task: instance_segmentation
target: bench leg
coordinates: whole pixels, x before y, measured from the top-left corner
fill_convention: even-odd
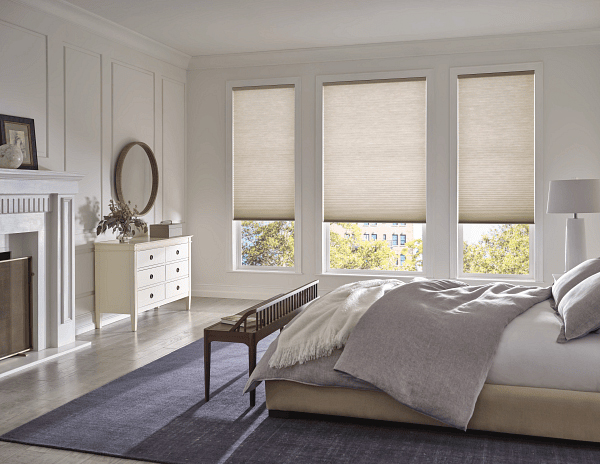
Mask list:
[[[249,375],[251,375],[256,366],[257,348],[255,343],[251,343],[249,346]],[[250,392],[250,407],[255,407],[255,399],[256,393],[255,389]]]
[[[204,342],[204,360],[205,382],[205,401],[208,402],[210,393],[210,367],[211,347],[211,343],[205,335]]]

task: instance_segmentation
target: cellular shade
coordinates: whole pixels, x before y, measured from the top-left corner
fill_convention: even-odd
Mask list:
[[[233,88],[233,188],[234,220],[295,220],[295,90],[293,85],[279,86]]]
[[[421,223],[426,221],[426,78],[328,83],[323,86],[323,204],[324,222],[406,222]]]
[[[509,224],[534,223],[534,124],[535,120],[534,101],[534,72],[524,72],[458,76],[458,183],[459,223],[504,223]]]

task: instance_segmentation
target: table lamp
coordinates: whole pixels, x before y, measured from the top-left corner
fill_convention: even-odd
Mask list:
[[[571,269],[582,262],[587,258],[586,251],[585,226],[584,219],[576,216],[580,213],[595,213],[600,212],[600,179],[571,179],[567,180],[556,180],[550,181],[547,209],[547,213],[564,213],[573,214],[573,218],[567,218],[565,242],[565,272]]]

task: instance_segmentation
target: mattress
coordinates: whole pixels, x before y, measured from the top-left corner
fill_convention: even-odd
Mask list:
[[[551,300],[546,300],[534,306],[513,320],[504,331],[487,378],[486,383],[492,384],[570,390],[586,392],[600,392],[600,334],[592,333],[582,338],[564,343],[557,343],[556,340],[560,331],[560,323],[550,305]]]
[[[560,323],[550,305],[551,299],[537,304],[513,320],[505,329],[502,336],[486,381],[489,384],[590,392],[600,392],[600,334],[592,333],[582,338],[561,344],[556,342],[560,329]],[[372,385],[333,370],[333,366],[339,357],[341,351],[337,350],[329,357],[283,369],[272,369],[268,367],[268,360],[276,347],[276,340],[266,352],[248,381],[247,388],[254,388],[261,380],[287,380],[317,386],[336,386],[361,390],[379,390]]]

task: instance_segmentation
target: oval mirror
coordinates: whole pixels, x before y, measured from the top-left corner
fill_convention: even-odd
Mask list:
[[[157,162],[151,148],[146,144],[142,142],[133,142],[128,144],[124,147],[119,155],[116,166],[115,175],[115,184],[117,199],[124,202],[129,203],[139,211],[140,216],[147,214],[153,206],[157,196],[159,178]]]

